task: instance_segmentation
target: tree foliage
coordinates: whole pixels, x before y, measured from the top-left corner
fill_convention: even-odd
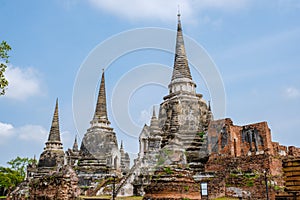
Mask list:
[[[7,43],[6,41],[2,41],[0,44],[0,95],[4,95],[5,94],[5,90],[8,85],[8,82],[4,75],[6,69],[9,62],[8,58],[9,58],[8,52],[12,49],[11,48]]]
[[[0,167],[0,187],[2,187],[7,190],[11,190],[24,180],[24,179],[19,172],[8,167]]]
[[[26,173],[26,168],[28,164],[32,164],[36,162],[36,160],[34,159],[17,157],[6,163],[10,165],[10,167],[4,167],[0,166],[0,188],[7,192],[4,193],[10,192],[12,190],[25,179]]]
[[[6,162],[12,167],[10,167],[11,169],[16,171],[24,178],[25,178],[26,172],[26,168],[28,165],[33,163],[37,161],[35,159],[27,158],[22,158],[18,156],[17,158],[10,160],[12,161]]]

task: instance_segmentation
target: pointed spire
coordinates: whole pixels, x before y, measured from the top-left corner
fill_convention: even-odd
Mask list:
[[[168,87],[169,87],[169,92],[170,94],[183,93],[188,93],[194,95],[196,94],[196,84],[193,82],[189,66],[188,67],[188,62],[185,49],[183,36],[180,15],[179,10],[177,15],[178,17],[177,33],[176,42],[175,55],[173,71],[172,78],[170,83]]]
[[[103,123],[107,125],[110,124],[110,123],[107,116],[106,96],[105,86],[105,82],[104,69],[103,69],[100,86],[98,96],[97,102],[93,119],[91,122],[91,124],[98,123]]]
[[[154,126],[153,125],[155,126],[158,125],[158,120],[156,116],[155,110],[155,106],[153,106],[153,112],[150,124],[150,126]]]
[[[212,121],[214,119],[213,114],[211,110],[211,105],[209,100],[208,102],[208,113],[207,117],[208,121]]]
[[[157,135],[158,134],[160,129],[159,128],[159,122],[156,116],[155,110],[155,106],[153,106],[153,112],[152,117],[150,123],[151,134]]]
[[[153,111],[152,118],[156,118],[155,107],[154,105],[153,107]]]
[[[78,151],[78,145],[77,140],[77,136],[75,136],[75,138],[73,146],[73,151]]]
[[[51,128],[49,133],[48,142],[58,142],[62,141],[60,139],[59,120],[58,111],[58,99],[57,97],[56,102],[55,109],[53,117],[52,122]]]
[[[121,144],[120,149],[123,149],[123,141],[121,139]]]
[[[37,164],[36,155],[34,153],[34,157],[33,160],[31,164],[31,167],[35,168]]]
[[[58,99],[56,99],[56,103],[54,113],[50,130],[48,140],[46,143],[46,148],[45,146],[44,150],[62,150],[63,148],[60,137],[59,123],[58,106]]]
[[[176,44],[175,57],[173,73],[172,78],[172,82],[174,79],[183,78],[187,78],[191,80],[192,80],[191,74],[189,68],[186,54],[185,49],[183,37],[182,30],[180,15],[179,10],[177,15],[178,17],[177,33]]]

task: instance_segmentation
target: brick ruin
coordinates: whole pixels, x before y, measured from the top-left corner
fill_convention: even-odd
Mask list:
[[[273,145],[271,138],[271,134],[267,122],[263,122],[241,126],[234,125],[231,119],[227,118],[228,119],[214,121],[210,123],[208,130],[208,151],[211,156],[213,156],[216,154],[221,155],[226,155],[236,157],[244,156],[249,155],[254,155],[263,154],[267,152],[269,154],[274,154]],[[278,145],[278,149],[282,147]]]
[[[208,178],[203,177],[201,181],[207,181],[209,185],[208,190],[212,198],[224,196],[233,197],[241,197],[247,199],[266,199],[266,179],[268,183],[269,197],[271,199],[285,195],[285,184],[282,164],[284,159],[291,157],[298,157],[300,149],[292,146],[288,147],[281,145],[276,142],[272,142],[270,130],[266,122],[262,122],[241,126],[234,125],[231,119],[218,120],[211,122],[207,137],[208,141],[208,150],[210,154],[209,159],[205,167],[205,172],[212,175]]]
[[[78,186],[78,178],[75,171],[69,166],[64,166],[58,171],[51,173],[45,175],[39,178],[36,178],[30,181],[29,188],[30,200],[50,200],[57,199],[64,200],[62,199],[69,200],[73,200],[77,199],[81,192]]]

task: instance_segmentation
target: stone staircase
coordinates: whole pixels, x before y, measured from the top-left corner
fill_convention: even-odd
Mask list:
[[[103,180],[99,183],[98,183],[96,187],[89,192],[89,196],[96,196],[98,191],[103,187],[110,181],[112,180],[110,178],[106,178]]]
[[[120,182],[117,186],[115,191],[115,195],[116,197],[122,188],[123,187],[124,187],[126,183],[132,179],[135,173],[134,173],[141,164],[141,162],[138,158],[137,160],[128,173],[122,178]]]

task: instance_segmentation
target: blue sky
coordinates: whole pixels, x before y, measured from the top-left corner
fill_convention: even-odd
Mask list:
[[[242,125],[266,120],[271,128],[273,140],[285,145],[300,146],[298,127],[300,123],[300,65],[300,2],[296,0],[201,0],[197,1],[187,0],[178,1],[168,0],[164,1],[102,0],[75,0],[29,1],[1,0],[0,5],[1,26],[0,39],[8,42],[12,48],[9,67],[6,74],[10,82],[6,95],[0,97],[0,145],[1,151],[0,164],[4,164],[17,156],[38,157],[42,151],[50,128],[56,98],[59,97],[60,126],[64,148],[70,148],[76,135],[81,139],[85,130],[77,132],[73,117],[72,99],[75,81],[81,66],[95,47],[115,35],[128,30],[139,28],[155,27],[176,30],[177,8],[180,5],[184,33],[200,44],[210,56],[217,67],[223,80],[226,96],[226,116],[232,118],[235,124]],[[122,132],[112,114],[111,103],[114,89],[119,80],[138,66],[151,63],[158,63],[172,68],[174,58],[171,53],[148,49],[142,49],[119,57],[106,69],[106,80],[109,116],[119,141],[124,139],[124,147],[131,153],[138,153],[138,132],[129,135]],[[128,112],[133,122],[142,128],[143,124],[149,122],[152,105],[159,105],[167,91],[166,86],[155,84],[149,84],[132,91],[130,99],[124,99],[124,104],[128,105]],[[193,79],[198,84],[197,91],[204,94],[204,99],[210,100],[210,95],[203,78],[192,70]],[[88,129],[93,112],[81,120]],[[100,79],[101,68],[109,66],[96,66]],[[171,77],[165,77],[167,83]],[[98,58],[106,57],[105,53]],[[94,86],[97,93],[97,82]],[[91,108],[95,105],[86,105]],[[175,41],[175,35],[171,40]]]

